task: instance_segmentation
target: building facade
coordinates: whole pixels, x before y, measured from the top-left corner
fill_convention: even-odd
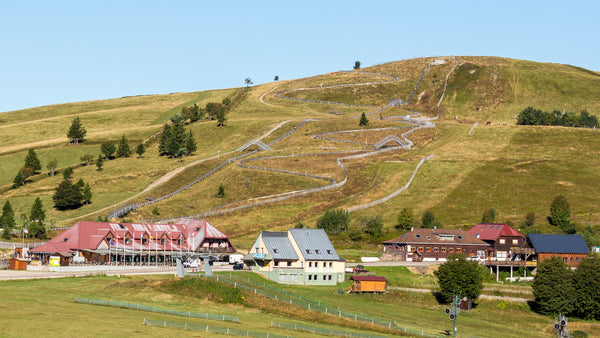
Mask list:
[[[588,255],[589,249],[585,241],[581,235],[567,235],[545,234],[527,234],[527,244],[535,250],[538,264],[544,260],[556,256],[562,258],[565,263],[571,267],[574,268],[578,266],[580,261]]]
[[[58,255],[68,257],[69,264],[75,260],[97,264],[119,264],[128,265],[173,264],[173,257],[194,254],[223,254],[236,252],[228,237],[207,221],[185,219],[169,224],[95,222],[78,222],[43,245],[28,251],[42,261],[48,261],[49,257]]]
[[[343,282],[345,277],[345,262],[338,255],[324,230],[320,229],[291,229],[286,232],[280,231],[262,231],[259,235],[249,253],[244,258],[244,262],[255,272],[262,274],[267,278],[276,282],[286,284],[315,285],[335,285],[339,282]]]
[[[518,249],[521,248],[525,239],[523,235],[508,225],[503,223],[481,223],[468,230],[467,232],[476,238],[482,240],[490,245],[487,256],[489,260],[500,260],[502,261],[511,259],[512,253]]]
[[[446,261],[448,256],[456,253],[460,253],[464,254],[468,257],[476,257],[481,260],[485,259],[490,244],[488,244],[465,231],[453,229],[431,229],[419,228],[411,231],[397,238],[383,242],[383,260],[418,261]]]

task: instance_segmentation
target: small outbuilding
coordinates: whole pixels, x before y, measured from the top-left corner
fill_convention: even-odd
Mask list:
[[[9,269],[12,270],[27,270],[27,266],[29,262],[29,260],[21,258],[11,258],[9,262]]]
[[[355,282],[351,287],[351,292],[355,293],[360,292],[380,292],[382,293],[386,291],[387,285],[387,281],[385,277],[377,276],[352,276],[351,279]]]

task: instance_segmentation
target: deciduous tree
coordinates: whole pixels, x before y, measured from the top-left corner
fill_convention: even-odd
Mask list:
[[[481,223],[494,223],[495,219],[496,213],[495,209],[491,208],[486,208],[483,213]]]
[[[49,175],[52,176],[54,176],[57,168],[58,168],[58,161],[55,157],[54,159],[50,160],[46,165],[47,170],[49,171]]]
[[[551,315],[560,313],[567,314],[571,313],[574,309],[575,294],[572,283],[573,273],[561,257],[553,256],[552,258],[546,259],[538,263],[537,270],[532,287],[535,300],[535,307],[536,311],[542,314]]]
[[[113,143],[109,142],[104,142],[101,146],[101,152],[104,156],[105,158],[105,160],[109,160],[112,158],[116,151],[116,147]]]
[[[377,215],[373,216],[369,216],[362,219],[361,221],[363,224],[362,228],[363,232],[368,234],[375,238],[379,238],[381,236],[383,227],[383,219],[381,215]]]
[[[347,231],[349,223],[350,217],[348,212],[342,209],[336,209],[332,210],[327,210],[324,215],[320,217],[317,221],[316,227],[319,229],[324,229],[326,233],[331,234],[336,234]]]
[[[475,299],[480,295],[483,288],[483,282],[485,274],[487,270],[481,268],[477,261],[467,261],[464,254],[455,254],[447,257],[448,261],[440,265],[438,270],[433,273],[437,277],[441,292],[441,296],[444,302],[448,303],[452,301],[454,295],[471,299]]]
[[[398,230],[410,230],[414,223],[413,213],[412,209],[408,207],[404,207],[400,212],[397,219],[397,223],[394,227]]]

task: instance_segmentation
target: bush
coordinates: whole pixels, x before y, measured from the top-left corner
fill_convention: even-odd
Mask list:
[[[337,209],[333,210],[327,210],[323,216],[317,220],[316,228],[320,229],[324,229],[327,234],[331,235],[340,233],[348,231],[349,217],[349,213],[342,209]]]

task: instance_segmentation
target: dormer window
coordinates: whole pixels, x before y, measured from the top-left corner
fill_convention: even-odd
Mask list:
[[[63,238],[62,242],[67,242],[68,240],[68,238]]]
[[[273,252],[275,253],[279,253],[279,250],[277,248],[273,248]]]
[[[126,227],[122,224],[119,224],[119,227],[124,230],[125,228]]]
[[[464,238],[460,235],[458,235],[457,238],[458,240],[462,240]]]
[[[130,244],[130,239],[128,238],[125,239],[125,244]]]
[[[320,254],[321,252],[319,249],[315,249],[316,254]]]
[[[415,237],[417,238],[421,238],[421,235],[420,234],[416,234]]]
[[[164,245],[165,243],[165,239],[163,238],[161,238],[161,245]]]
[[[426,236],[426,239],[429,240],[432,238],[430,236]]]
[[[327,254],[331,255],[332,254],[332,250],[327,250]]]
[[[306,249],[306,253],[308,254],[312,254],[312,251],[310,249]]]

